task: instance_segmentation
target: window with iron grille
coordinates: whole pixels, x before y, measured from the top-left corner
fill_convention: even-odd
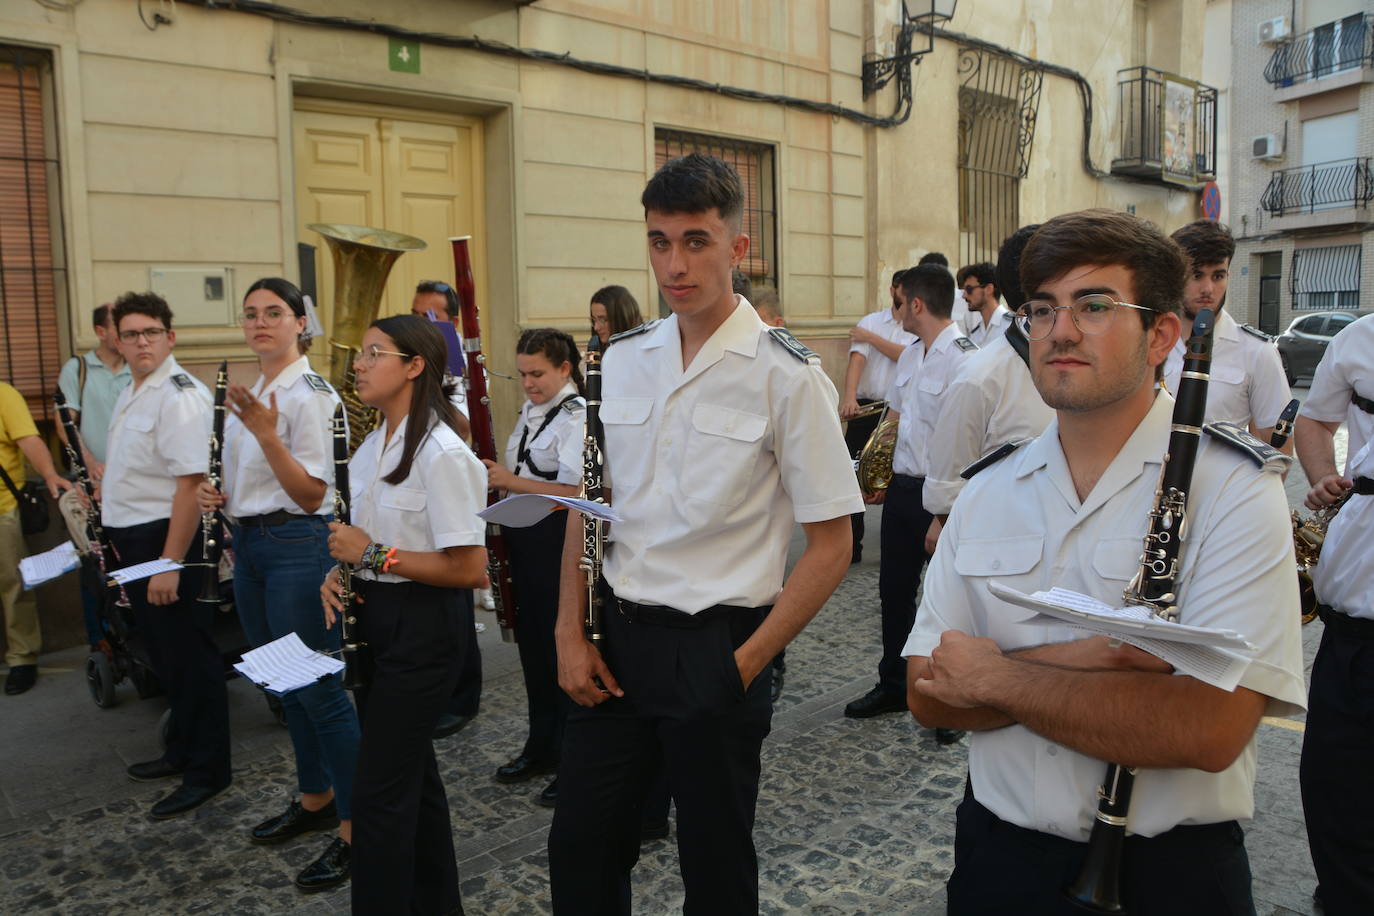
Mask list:
[[[776,289],[778,285],[777,233],[776,220],[774,151],[773,146],[668,129],[657,129],[655,170],[670,159],[695,152],[720,158],[734,168],[740,177],[744,192],[743,231],[750,239],[749,253],[740,266],[753,284],[767,284]]]
[[[23,394],[36,420],[51,417],[51,392],[55,389],[62,362],[58,326],[59,306],[65,306],[67,278],[62,243],[63,236],[57,146],[51,119],[54,109],[51,59],[44,51],[0,45],[0,325],[5,331],[0,343],[0,378],[11,383]]]
[[[1357,309],[1359,305],[1361,252],[1361,244],[1298,249],[1294,251],[1291,288],[1295,310]]]

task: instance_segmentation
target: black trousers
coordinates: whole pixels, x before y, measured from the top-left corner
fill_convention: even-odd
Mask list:
[[[948,883],[948,915],[953,916],[983,916],[1003,913],[1024,916],[1079,916],[1084,912],[1069,901],[1063,891],[1078,875],[1088,845],[1005,823],[968,794],[957,809],[955,868]],[[1122,903],[1132,916],[1228,916],[1255,913],[1251,890],[1251,876],[1242,830],[1234,820],[1217,824],[1178,827],[1152,838],[1132,836],[1125,841],[1121,875]]]
[[[881,556],[879,585],[883,654],[879,666],[879,686],[888,692],[905,696],[906,662],[901,653],[915,621],[917,593],[929,555],[925,552],[924,541],[933,516],[922,507],[922,488],[924,479],[895,474],[885,496],[881,525]]]
[[[369,686],[356,692],[362,728],[353,800],[352,902],[353,914],[443,914],[462,911],[447,799],[434,755],[432,732],[459,678],[467,642],[475,637],[471,626],[463,624],[461,591],[412,582],[386,583],[355,581],[365,602],[359,613],[361,635],[371,646],[375,667]]]
[[[567,521],[565,512],[551,514],[530,528],[506,528],[506,539],[510,554],[512,581],[518,610],[516,636],[527,697],[529,732],[522,753],[534,760],[557,760],[561,751],[565,724],[572,702],[558,685],[556,645],[554,633],[558,610],[561,558]]]
[[[882,417],[881,412],[850,421],[845,426],[845,440],[851,459],[857,459],[868,440],[878,425]],[[854,548],[856,552],[861,546],[865,530],[865,513],[861,511],[851,515]],[[875,399],[865,398],[858,398],[857,402],[862,407],[875,403]]]
[[[1300,783],[1309,844],[1325,911],[1330,916],[1374,913],[1374,834],[1369,826],[1374,815],[1374,794],[1368,791],[1369,775],[1374,772],[1374,622],[1361,623],[1343,615],[1323,614],[1326,624],[1312,668],[1306,726],[1300,766]]]
[[[189,565],[181,571],[176,604],[155,607],[147,602],[148,578],[125,586],[138,632],[146,642],[155,674],[167,693],[172,718],[168,745],[162,759],[183,769],[183,785],[219,789],[231,783],[229,723],[224,664],[211,632],[217,605],[196,601],[202,590],[204,568]],[[119,567],[155,560],[162,555],[169,523],[166,519],[129,527],[104,529],[119,556]],[[186,562],[195,562],[202,554],[199,529],[186,554]]]
[[[468,640],[468,646],[463,658],[461,675],[446,708],[450,714],[474,718],[479,712],[482,688],[482,666],[480,648],[476,637]],[[467,629],[475,634],[475,614],[473,594],[472,590],[464,589],[460,591],[461,608],[460,614]]]
[[[569,717],[559,775],[559,796],[549,840],[553,910],[561,916],[605,916],[630,913],[630,872],[638,857],[642,812],[648,782],[659,765],[666,762],[669,786],[678,811],[677,832],[686,916],[758,913],[758,866],[752,837],[760,771],[760,748],[772,724],[767,669],[744,690],[732,652],[754,632],[767,609],[715,608],[692,629],[628,620],[608,595],[603,654],[626,695],[589,708],[575,706]]]

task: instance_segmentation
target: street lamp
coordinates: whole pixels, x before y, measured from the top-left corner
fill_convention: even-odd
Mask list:
[[[902,22],[897,36],[894,56],[881,59],[867,55],[862,63],[862,78],[863,98],[868,97],[882,88],[899,72],[909,65],[919,64],[923,56],[933,50],[934,44],[933,24],[950,20],[954,15],[958,0],[912,0],[919,7],[915,15],[909,10],[907,0],[902,0]],[[913,35],[919,26],[926,36],[925,47],[913,50],[911,46]]]

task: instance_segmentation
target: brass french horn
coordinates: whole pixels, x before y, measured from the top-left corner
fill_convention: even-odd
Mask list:
[[[851,420],[881,411],[882,418],[861,450],[855,466],[857,478],[863,494],[867,499],[888,488],[893,474],[893,458],[898,430],[898,420],[887,418],[888,406],[887,402],[876,402],[859,411]]]

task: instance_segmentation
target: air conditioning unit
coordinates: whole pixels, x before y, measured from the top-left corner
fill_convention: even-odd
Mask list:
[[[1264,135],[1252,138],[1252,159],[1259,160],[1271,160],[1281,158],[1283,154],[1283,144],[1281,139],[1274,135]]]
[[[1292,22],[1288,16],[1281,16],[1262,21],[1258,25],[1258,40],[1260,44],[1275,44],[1287,41],[1292,38]]]

